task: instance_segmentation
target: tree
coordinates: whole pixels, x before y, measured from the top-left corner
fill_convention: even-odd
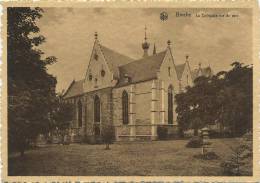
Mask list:
[[[219,123],[222,132],[224,128],[228,129],[233,136],[239,136],[252,129],[252,66],[243,66],[243,64],[235,61],[232,65],[233,67],[229,72],[222,71],[211,77],[200,77],[194,80],[194,85],[191,87],[187,87],[185,92],[176,95],[176,100],[177,106],[176,111],[178,115],[177,119],[182,130],[189,129],[194,129],[194,134],[196,135],[198,129],[206,125]]]
[[[214,122],[215,111],[213,110],[215,101],[216,99],[215,98],[216,94],[214,85],[212,85],[210,78],[204,77],[198,77],[194,82],[194,86],[186,88],[186,92],[181,93],[176,95],[176,100],[177,106],[176,111],[178,114],[177,119],[179,123],[180,128],[183,130],[190,129],[194,129],[194,135],[198,135],[198,129],[201,128],[207,124],[210,124]]]
[[[252,70],[252,66],[247,65],[243,66],[243,64],[235,61],[232,65],[234,67],[230,71],[226,73],[225,77],[225,81],[223,89],[224,91],[224,98],[225,102],[223,103],[224,113],[223,117],[224,121],[224,125],[230,128],[231,133],[235,136],[240,136],[248,131],[252,131],[253,103],[253,86],[252,88],[253,83],[252,81],[253,77]]]
[[[115,134],[114,127],[111,125],[106,125],[102,127],[102,131],[101,133],[103,142],[106,144],[106,148],[104,149],[108,150],[110,149],[109,145],[112,143],[115,138]]]
[[[64,102],[64,101],[61,96],[58,96],[57,99],[56,104],[52,113],[51,114],[53,121],[53,129],[57,129],[62,138],[62,144],[64,144],[64,138],[67,133],[67,131],[69,128],[73,119],[73,105],[69,103]]]
[[[12,8],[11,7],[7,9],[7,42],[8,80],[8,142],[9,152],[13,150],[18,150],[23,155],[28,143],[36,137],[40,133],[47,133],[50,127],[50,113],[55,100],[55,94],[56,78],[47,73],[47,66],[56,62],[56,58],[52,57],[42,58],[44,53],[40,50],[36,48],[45,41],[45,37],[38,35],[39,29],[36,25],[36,20],[41,18],[43,10],[39,8],[18,7]]]

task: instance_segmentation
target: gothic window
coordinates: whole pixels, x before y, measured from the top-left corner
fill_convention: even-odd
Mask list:
[[[101,76],[104,77],[105,75],[105,70],[102,69],[101,72]]]
[[[168,88],[168,124],[173,124],[173,88],[171,84]]]
[[[171,69],[172,68],[168,67],[168,75],[171,76]]]
[[[82,127],[82,104],[80,100],[78,102],[78,127]]]
[[[129,122],[128,106],[128,93],[125,91],[123,91],[122,96],[122,112],[123,124],[128,124]]]
[[[87,123],[88,116],[87,111],[87,103],[85,106],[85,123],[86,121],[85,126]]]
[[[187,73],[187,85],[189,85],[189,75]]]
[[[95,51],[94,58],[96,60],[98,60],[98,55]]]
[[[99,123],[100,121],[100,100],[98,96],[96,95],[94,99],[94,121],[95,123]]]

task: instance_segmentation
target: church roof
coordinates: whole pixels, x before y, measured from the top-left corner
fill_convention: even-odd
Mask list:
[[[192,71],[191,72],[191,73],[193,80],[200,76],[199,74],[201,71],[201,76],[203,76],[207,77],[212,75],[213,74],[212,71],[211,67],[208,66],[208,67],[196,69]]]
[[[156,78],[157,77],[157,73],[159,70],[166,53],[166,50],[164,51],[151,56],[145,57],[141,59],[135,61],[121,66],[119,68],[120,74],[119,81],[117,85],[118,86],[122,86],[130,84],[127,82],[125,82],[125,76],[127,76],[130,78],[131,82],[132,83],[141,82],[139,81],[144,81]]]
[[[186,63],[182,64],[176,65],[176,71],[178,79],[181,79],[183,73]]]
[[[104,46],[100,44],[101,45],[99,45],[107,63],[109,68],[113,73],[115,78],[119,78],[119,66],[121,66],[129,63],[135,60],[127,56],[121,54]]]
[[[64,98],[68,98],[79,95],[83,94],[84,90],[83,92],[83,86],[84,80],[81,80],[77,81],[73,80],[73,81],[70,85],[68,89],[64,95],[63,96]]]

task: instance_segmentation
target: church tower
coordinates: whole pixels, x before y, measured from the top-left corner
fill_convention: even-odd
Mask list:
[[[147,57],[148,56],[148,52],[150,44],[147,42],[146,29],[147,31],[146,25],[145,28],[145,33],[144,42],[142,43],[142,47],[144,51],[143,57]]]

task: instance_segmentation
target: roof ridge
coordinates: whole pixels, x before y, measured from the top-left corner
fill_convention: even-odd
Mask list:
[[[108,48],[108,47],[103,45],[99,43],[99,45],[102,51],[102,48],[108,49],[108,50],[120,55],[128,58],[129,59],[134,60],[134,59],[128,56],[118,52],[110,48]]]
[[[162,51],[158,53],[157,53],[154,55],[149,55],[151,56],[141,58],[128,63],[120,66],[118,67],[128,66],[126,65],[132,64],[138,62],[142,60],[148,60],[148,58],[151,58],[155,56],[159,56],[158,55],[163,53],[164,52],[165,52],[166,54],[167,50],[165,50],[163,51]]]

